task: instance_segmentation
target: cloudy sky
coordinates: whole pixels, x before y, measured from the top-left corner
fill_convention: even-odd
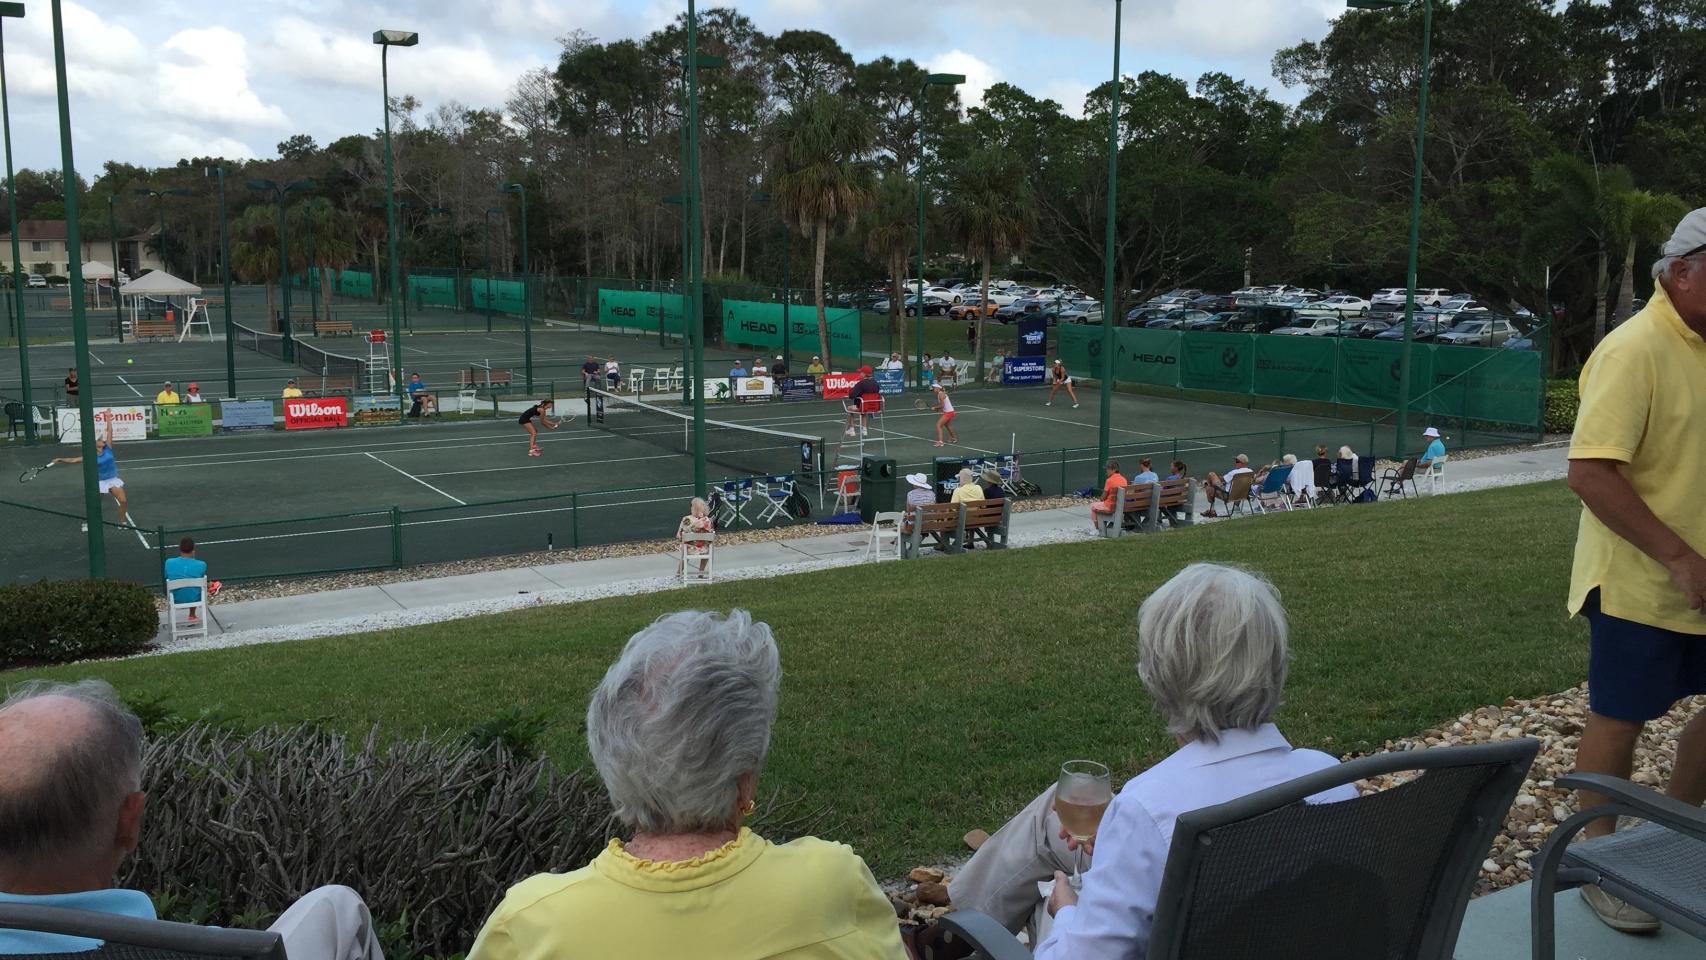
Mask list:
[[[400,0],[376,3],[351,0],[126,0],[64,0],[77,168],[91,177],[108,158],[156,166],[187,156],[270,157],[291,134],[306,132],[323,144],[349,133],[376,130],[382,119],[378,49],[368,39],[375,28],[416,29],[421,45],[392,51],[392,93],[413,94],[429,108],[450,99],[472,106],[500,107],[517,75],[556,60],[559,36],[580,29],[601,40],[642,35],[664,24],[686,6],[677,0]],[[1113,5],[1105,0],[741,0],[735,5],[767,33],[806,27],[830,32],[861,61],[886,54],[969,75],[963,94],[974,103],[984,87],[1003,80],[1077,110],[1085,92],[1108,75]],[[1211,68],[1257,83],[1283,99],[1296,99],[1272,81],[1269,64],[1275,48],[1322,35],[1343,4],[1332,0],[1126,0],[1122,68],[1126,74],[1153,68],[1192,79]],[[6,21],[5,46],[16,160],[20,167],[59,166],[48,0],[27,0],[27,19]]]

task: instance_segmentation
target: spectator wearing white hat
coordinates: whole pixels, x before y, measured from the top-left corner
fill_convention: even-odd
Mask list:
[[[936,501],[931,482],[924,473],[909,473],[905,478],[910,488],[907,493],[905,502],[908,513],[918,507],[923,506],[933,505]]]
[[[1429,426],[1424,430],[1423,435],[1428,441],[1424,454],[1417,464],[1418,474],[1436,468],[1436,464],[1442,464],[1448,456],[1439,431],[1435,427]]]

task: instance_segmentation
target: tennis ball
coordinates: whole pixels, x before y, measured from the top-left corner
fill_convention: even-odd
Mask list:
[[[134,358],[127,358],[126,365],[134,365]]]

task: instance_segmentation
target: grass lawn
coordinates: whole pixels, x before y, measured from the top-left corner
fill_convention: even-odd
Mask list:
[[[1281,589],[1293,626],[1294,664],[1280,724],[1294,742],[1338,753],[1373,749],[1478,705],[1565,689],[1585,677],[1586,627],[1565,619],[1563,606],[1578,506],[1561,482],[1361,508],[1339,508],[1223,523],[1184,532],[820,572],[518,612],[390,632],[6,674],[107,678],[131,697],[160,697],[182,713],[213,707],[251,723],[319,718],[343,728],[380,724],[390,731],[463,730],[511,706],[548,710],[556,719],[545,745],[566,764],[584,762],[582,718],[588,694],[629,634],[659,614],[686,606],[748,607],[776,628],[785,668],[780,716],[764,785],[833,809],[834,826],[822,833],[855,844],[881,877],[956,852],[967,828],[994,828],[1053,779],[1063,758],[1100,758],[1127,778],[1168,753],[1172,746],[1134,676],[1135,612],[1146,594],[1189,561],[1212,560],[1242,563],[1266,572]]]

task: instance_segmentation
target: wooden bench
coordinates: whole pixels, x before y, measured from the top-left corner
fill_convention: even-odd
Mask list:
[[[910,509],[903,520],[901,532],[902,558],[913,558],[920,557],[925,538],[932,539],[937,550],[951,554],[961,552],[959,533],[962,513],[961,504],[947,503],[926,505]]]
[[[962,546],[970,547],[975,540],[992,549],[1006,548],[1007,544],[1010,512],[1010,502],[1005,497],[963,502],[962,519],[957,539]]]
[[[496,368],[489,370],[482,368],[468,368],[458,370],[458,385],[468,387],[510,387],[513,382],[513,372],[506,368]]]
[[[354,331],[353,323],[347,319],[322,319],[314,320],[313,328],[316,336],[338,335],[353,336]]]
[[[138,340],[156,338],[172,340],[178,337],[175,322],[164,318],[156,319],[139,318],[133,324],[132,331],[134,339]]]
[[[1195,501],[1193,483],[1186,477],[1161,481],[1157,486],[1157,518],[1171,526],[1194,524],[1195,520]]]
[[[1153,530],[1157,521],[1158,501],[1155,483],[1125,485],[1117,491],[1113,513],[1097,513],[1098,527],[1102,536],[1109,539],[1117,539],[1128,529],[1138,532]]]

